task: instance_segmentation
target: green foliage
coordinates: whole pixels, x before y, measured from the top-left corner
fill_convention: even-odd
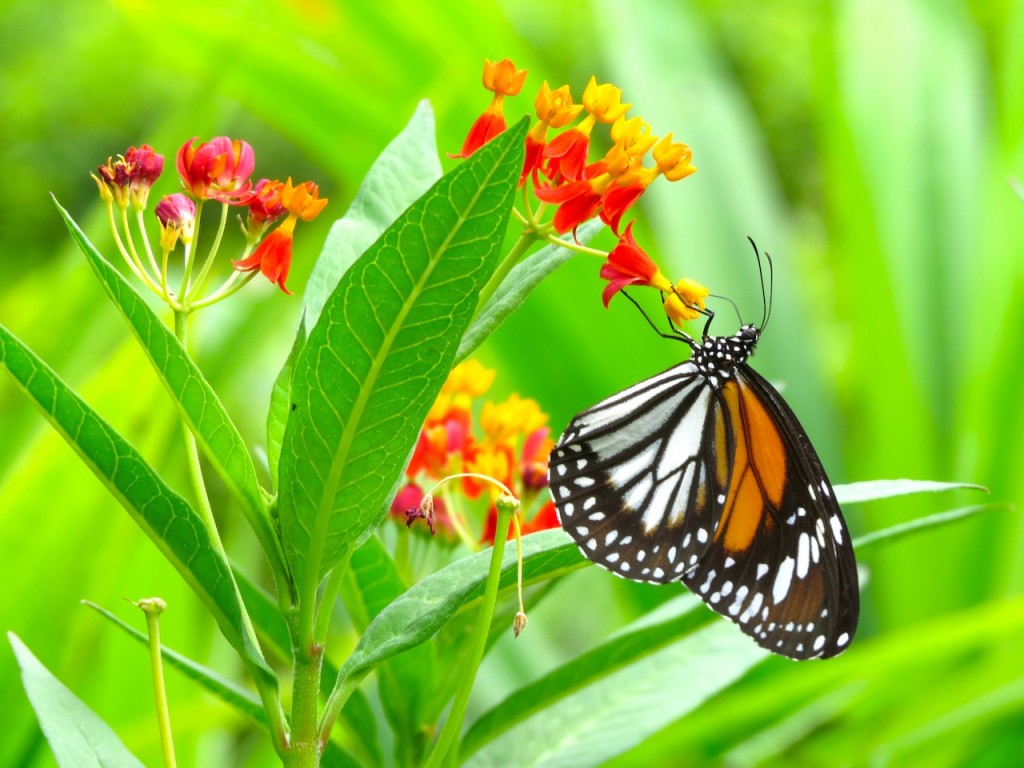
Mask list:
[[[21,668],[23,683],[39,718],[40,724],[53,748],[56,757],[62,766],[96,765],[105,768],[141,768],[142,764],[128,750],[107,724],[48,671],[28,649],[15,634],[9,632],[8,637]]]
[[[54,427],[76,451],[81,458],[152,540],[202,600],[217,621],[224,635],[252,669],[270,672],[244,623],[242,606],[227,562],[213,546],[208,529],[198,515],[181,496],[171,490],[134,448],[130,445],[64,384],[58,376],[4,328],[0,325],[0,363],[20,385]]]
[[[236,0],[216,8],[185,2],[170,25],[158,4],[53,5],[42,15],[23,3],[0,10],[0,92],[11,150],[0,157],[4,178],[0,276],[4,360],[23,382],[1,376],[0,539],[6,542],[3,618],[75,692],[110,723],[144,764],[157,764],[150,689],[138,640],[74,606],[83,595],[116,611],[122,596],[158,591],[172,604],[162,626],[186,673],[169,672],[170,700],[180,751],[197,764],[269,764],[274,758],[269,738],[251,748],[255,697],[197,696],[227,669],[219,631],[244,644],[243,608],[275,675],[292,664],[287,609],[268,591],[263,537],[248,533],[266,506],[256,478],[278,491],[286,426],[310,381],[292,382],[309,333],[325,351],[335,340],[315,322],[336,286],[389,226],[443,174],[433,139],[435,108],[441,149],[454,151],[490,96],[477,88],[481,59],[509,56],[530,69],[530,82],[571,83],[576,94],[591,73],[620,86],[654,130],[691,143],[700,172],[684,184],[647,194],[636,228],[667,273],[691,275],[737,301],[745,319],[761,308],[745,234],[776,259],[775,311],[754,365],[781,383],[835,480],[895,477],[970,479],[991,488],[991,505],[949,485],[916,483],[837,485],[867,581],[862,628],[851,651],[823,665],[765,658],[737,632],[676,593],[605,579],[557,532],[527,538],[530,626],[514,644],[507,635],[513,605],[506,571],[491,645],[469,708],[461,757],[471,765],[501,764],[513,747],[519,764],[800,764],[1004,765],[1020,754],[1023,556],[1019,514],[988,514],[1024,497],[1019,461],[1021,355],[1021,202],[1006,181],[1024,176],[1024,111],[1021,107],[1024,13],[1020,4],[800,3],[781,8],[753,2],[666,4],[524,2],[435,9],[422,5],[248,3]],[[318,179],[335,213],[360,190],[344,220],[300,225],[291,287],[307,282],[306,309],[254,285],[245,300],[201,318],[192,358],[100,255],[111,250],[83,169],[144,140],[170,154],[185,137],[241,135],[258,147],[260,175]],[[374,484],[375,505],[361,506],[329,549],[348,564],[327,646],[346,679],[373,674],[345,703],[325,765],[416,764],[453,693],[460,652],[473,635],[487,558],[397,556],[390,528],[353,548],[379,521],[415,429],[408,425]],[[600,308],[597,262],[554,250],[522,261],[461,336],[452,328],[436,371],[418,392],[420,414],[451,360],[475,354],[499,370],[498,388],[535,397],[550,414],[554,433],[581,407],[677,361],[678,350],[655,339],[625,307]],[[183,495],[179,415],[197,432],[227,548],[253,579],[243,578],[203,540],[188,545],[183,531],[203,526]],[[52,765],[28,702],[11,696],[0,765]],[[50,189],[82,225],[76,249],[45,198]],[[0,656],[0,686],[13,691],[29,653]],[[137,497],[149,488],[171,512],[171,528]],[[23,386],[70,442],[43,429]],[[369,163],[411,116],[415,117],[367,175]],[[722,303],[714,329],[725,332],[733,313]],[[506,101],[510,116],[530,108],[525,96]],[[122,343],[125,318],[143,346]],[[112,514],[111,490],[133,516]],[[311,254],[326,236],[325,256],[313,268]],[[324,698],[339,671],[327,663]],[[413,587],[426,559],[434,572]],[[112,312],[87,263],[113,301]],[[312,383],[334,393],[335,379]]]
[[[311,596],[325,574],[379,525],[426,414],[449,371],[459,341],[473,314],[478,295],[497,264],[521,164],[525,122],[481,149],[414,203],[342,277],[296,361],[292,384],[293,409],[284,433],[278,505],[283,542],[301,595]]]

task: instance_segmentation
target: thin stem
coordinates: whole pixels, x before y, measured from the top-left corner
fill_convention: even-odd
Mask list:
[[[497,527],[488,576],[477,622],[473,636],[471,648],[467,649],[466,662],[462,667],[462,676],[446,722],[425,764],[426,768],[440,768],[459,734],[476,675],[484,654],[498,594],[503,556],[510,520],[519,504],[514,498],[502,496],[497,502]]]
[[[147,274],[146,276],[133,261],[126,248],[120,233],[117,227],[117,222],[113,210],[113,205],[112,201],[106,201],[107,211],[111,232],[117,248],[128,266],[134,275],[142,282],[152,287]]]
[[[541,236],[531,229],[525,229],[481,291],[474,315],[478,315],[515,265],[529,249]]]
[[[182,424],[187,460],[189,478],[195,495],[199,514],[210,535],[213,544],[216,550],[226,558],[226,554],[213,514],[203,475],[197,443],[195,437],[184,418]],[[183,348],[187,348],[187,333],[188,313],[181,311],[174,311],[174,331]]]
[[[175,768],[176,763],[169,712],[166,695],[166,689],[163,672],[159,630],[159,616],[166,608],[166,603],[160,598],[151,598],[138,601],[135,605],[143,611],[146,617],[152,674],[153,678],[159,731],[164,761],[166,768]]]
[[[186,244],[184,252],[184,267],[181,287],[178,293],[180,300],[183,304],[187,304],[189,296],[191,283],[191,277],[195,261],[195,254],[190,246],[191,244]],[[197,207],[193,231],[192,244],[198,243],[202,217],[202,210],[204,206],[205,200],[201,199],[197,203]]]
[[[203,265],[193,285],[190,289],[191,293],[184,298],[187,300],[200,293],[214,263],[225,231],[230,207],[227,203],[223,203],[219,225],[214,241]]]
[[[127,212],[127,208],[121,208],[121,225],[124,230],[128,249],[129,256],[148,287],[155,292],[159,294],[159,290],[155,277],[151,276],[139,256],[132,235]]]
[[[154,274],[158,277],[162,277],[162,273],[157,263],[149,238],[146,233],[145,224],[142,210],[136,210],[136,224],[143,241],[146,253]]]
[[[232,295],[240,290],[259,273],[255,270],[245,275],[239,282],[238,277],[241,273],[234,271],[231,275],[219,289],[212,294],[190,305],[191,309],[200,309],[218,302]]]

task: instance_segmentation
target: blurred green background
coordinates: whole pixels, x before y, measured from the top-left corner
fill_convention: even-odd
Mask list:
[[[298,228],[290,299],[262,280],[197,321],[194,352],[253,446],[261,445],[268,394],[301,312],[301,289],[332,221],[345,211],[368,167],[425,97],[434,105],[440,151],[455,151],[489,96],[479,87],[482,59],[510,57],[531,72],[524,94],[506,104],[510,119],[530,110],[539,82],[570,83],[577,97],[591,74],[620,86],[637,114],[692,146],[699,172],[679,185],[655,184],[639,206],[637,234],[670,276],[688,275],[737,301],[747,321],[761,317],[760,293],[747,235],[775,257],[775,310],[754,365],[785,390],[836,483],[895,477],[981,482],[997,503],[1024,500],[1020,453],[1024,268],[1024,205],[1011,181],[1024,178],[1024,3],[1007,1],[689,2],[346,2],[286,0],[155,3],[8,0],[0,12],[0,320],[42,355],[181,489],[179,433],[159,384],[64,230],[47,194],[52,192],[106,253],[113,255],[90,170],[132,144],[150,143],[170,159],[185,139],[228,134],[255,146],[258,176],[317,180],[331,203],[319,220]],[[861,552],[869,576],[859,641],[839,660],[798,665],[772,658],[727,692],[623,757],[616,765],[751,764],[1008,765],[1024,753],[1024,527],[1017,512],[999,511]],[[7,378],[0,376],[0,626],[21,636],[47,666],[108,721],[147,765],[159,759],[145,652],[77,602],[86,597],[143,624],[123,599],[160,594],[171,604],[162,626],[166,643],[231,674],[237,666],[181,580]],[[556,433],[578,409],[678,361],[679,348],[656,338],[625,302],[600,307],[599,261],[577,257],[546,282],[480,352],[498,372],[496,395],[517,391],[542,403]],[[502,643],[483,669],[476,698],[482,707],[674,593],[623,583],[592,568],[571,578],[515,645]],[[168,681],[182,765],[272,765],[268,744],[227,709],[172,672]],[[53,764],[22,691],[12,652],[0,647],[0,766]],[[846,516],[855,535],[985,498],[950,494],[850,507]],[[253,540],[230,512],[224,519],[229,549],[258,567]],[[715,332],[730,333],[736,321],[724,305]],[[156,194],[175,190],[172,160]]]

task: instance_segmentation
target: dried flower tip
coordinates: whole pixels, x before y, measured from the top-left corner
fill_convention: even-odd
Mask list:
[[[521,632],[527,625],[527,615],[522,611],[518,611],[515,615],[513,626],[514,637],[518,637]]]

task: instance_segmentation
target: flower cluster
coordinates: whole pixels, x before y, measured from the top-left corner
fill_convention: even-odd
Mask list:
[[[255,154],[248,142],[219,137],[197,144],[195,137],[181,145],[176,156],[176,166],[184,192],[165,195],[153,210],[160,226],[160,259],[155,254],[146,235],[142,214],[146,207],[150,190],[162,173],[165,159],[147,145],[129,150],[99,167],[93,177],[106,204],[116,244],[133,274],[177,311],[186,313],[219,301],[240,289],[258,271],[288,294],[286,282],[291,262],[294,229],[298,220],[311,221],[328,202],[319,198],[317,185],[309,180],[298,185],[264,178],[254,183]],[[232,207],[248,211],[242,225],[246,248],[239,259],[231,261],[235,269],[220,288],[202,296]],[[222,204],[219,228],[210,249],[200,264],[194,250],[202,207],[209,200]],[[182,285],[177,291],[169,288],[169,256],[181,241],[184,251]],[[133,211],[142,239],[144,259],[136,246],[128,221],[128,208]],[[284,221],[267,235],[272,224],[284,216]],[[250,273],[245,279],[237,280],[241,273]]]
[[[497,487],[482,478],[491,478],[514,492],[521,502],[521,509],[528,510],[541,500],[539,494],[547,485],[547,462],[554,441],[550,439],[546,416],[536,402],[513,394],[503,402],[485,401],[477,410],[476,405],[490,389],[496,373],[471,360],[460,364],[453,369],[425,421],[406,473],[407,483],[398,493],[391,507],[394,516],[407,523],[419,517],[425,517],[433,532],[449,543],[460,539],[473,547],[479,542],[493,543],[495,534]],[[554,504],[548,500],[520,526],[524,533],[558,527]],[[429,491],[438,483],[454,476],[460,480],[461,493],[453,493],[454,484],[443,485],[437,496]],[[481,514],[475,517],[462,508],[464,498],[480,501]],[[482,522],[474,526],[467,521],[474,517]]]
[[[525,139],[525,161],[519,185],[530,184],[541,206],[520,215],[526,227],[541,237],[565,245],[549,234],[573,232],[586,221],[598,215],[620,239],[619,244],[609,255],[600,276],[610,281],[603,296],[606,307],[612,295],[627,285],[647,285],[662,291],[666,313],[675,322],[692,319],[703,313],[707,288],[686,278],[673,285],[657,268],[632,237],[631,224],[620,234],[621,219],[659,176],[675,182],[693,174],[692,153],[687,144],[673,141],[671,132],[659,139],[641,117],[625,117],[632,105],[623,102],[621,89],[591,77],[579,104],[575,104],[568,84],[552,89],[544,80],[535,98],[536,121]],[[483,83],[494,95],[489,106],[471,128],[457,157],[466,157],[506,129],[503,97],[518,95],[528,74],[508,59],[495,63],[485,61]],[[608,125],[611,145],[603,157],[590,163],[591,134],[598,123]],[[558,206],[549,224],[540,222],[545,204]],[[644,165],[649,152],[654,164]],[[551,137],[551,130],[566,129]]]

